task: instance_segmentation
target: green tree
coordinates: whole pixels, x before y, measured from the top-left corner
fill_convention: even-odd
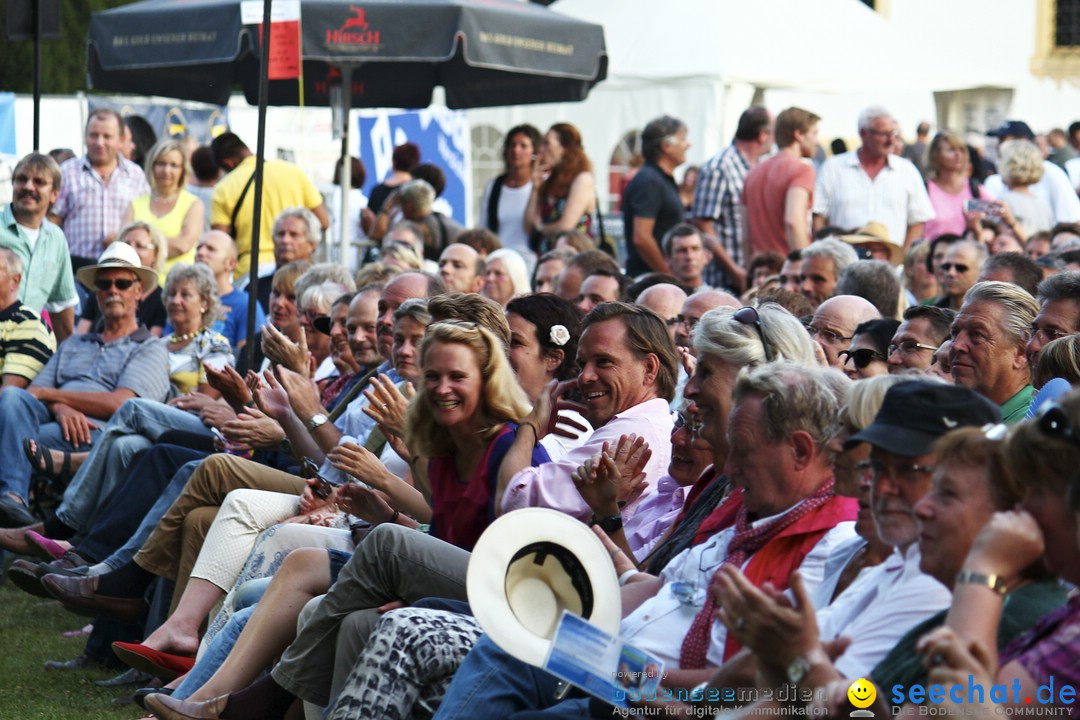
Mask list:
[[[67,94],[87,90],[86,43],[89,20],[92,13],[131,3],[134,0],[79,0],[72,2],[61,0],[61,39],[42,41],[41,87],[44,94]],[[12,42],[6,41],[6,13],[0,11],[0,90],[21,93],[33,93],[33,44],[31,40]]]

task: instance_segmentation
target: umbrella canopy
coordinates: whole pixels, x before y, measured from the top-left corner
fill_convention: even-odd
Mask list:
[[[447,107],[457,108],[583,100],[595,84],[606,77],[607,59],[602,28],[531,3],[505,0],[301,0],[303,99],[305,105],[331,105],[330,87],[340,83],[339,65],[359,64],[352,74],[350,107],[428,107],[435,86],[444,86]],[[88,40],[88,67],[91,86],[98,90],[162,95],[223,105],[239,85],[252,105],[257,102],[260,46],[258,24],[243,24],[241,0],[146,0],[92,15]],[[268,103],[278,105],[299,105],[301,97],[297,80],[270,81]]]

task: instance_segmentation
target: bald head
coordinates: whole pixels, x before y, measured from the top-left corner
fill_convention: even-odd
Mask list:
[[[675,340],[677,345],[684,347],[692,348],[691,333],[693,328],[705,313],[717,307],[727,306],[737,308],[742,306],[738,299],[727,292],[715,290],[708,290],[694,293],[687,298],[683,305],[681,314],[684,321],[676,324]]]
[[[839,368],[843,368],[838,353],[848,348],[856,327],[863,322],[881,318],[880,313],[875,306],[861,296],[841,295],[827,299],[819,305],[810,323],[810,329],[814,339],[822,348],[830,365]]]
[[[196,262],[204,264],[209,268],[216,278],[231,274],[237,263],[238,252],[234,239],[226,233],[218,230],[210,230],[202,235],[198,242],[196,253]]]
[[[665,283],[655,285],[645,290],[639,294],[635,302],[638,305],[653,311],[668,324],[669,331],[674,339],[675,331],[677,323],[671,322],[676,319],[687,299],[686,293],[677,286]]]

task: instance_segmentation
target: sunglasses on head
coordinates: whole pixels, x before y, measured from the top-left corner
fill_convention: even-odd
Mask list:
[[[876,360],[885,361],[888,359],[876,351],[869,348],[864,348],[856,350],[847,350],[841,351],[837,354],[843,358],[845,365],[849,358],[854,364],[857,369],[864,369],[872,362]]]
[[[95,280],[94,284],[97,289],[101,291],[108,291],[114,287],[119,290],[123,291],[131,288],[135,281],[129,278],[122,278],[112,279],[100,278]]]
[[[955,269],[958,274],[962,274],[965,273],[969,270],[969,266],[961,264],[953,263],[944,263],[940,266],[943,271],[948,272]]]
[[[751,306],[747,306],[739,309],[733,315],[734,319],[744,325],[752,325],[756,330],[762,345],[766,362],[770,362],[774,359],[768,343],[766,340],[760,316],[757,309]]]

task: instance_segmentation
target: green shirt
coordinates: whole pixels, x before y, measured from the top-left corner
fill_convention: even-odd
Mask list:
[[[1034,387],[1029,383],[1001,406],[1001,411],[1003,422],[1008,425],[1014,424],[1023,420],[1025,417],[1034,397]]]
[[[1040,618],[1066,603],[1067,594],[1063,586],[1055,580],[1030,583],[1011,592],[1004,599],[997,637],[998,649],[1002,649],[1015,637],[1034,626]],[[891,688],[898,684],[908,688],[916,684],[926,685],[927,671],[922,657],[915,649],[917,643],[922,636],[943,625],[948,611],[944,610],[934,615],[905,634],[889,653],[873,670],[870,676],[880,693],[891,692]]]
[[[0,230],[0,247],[8,247],[17,254],[24,266],[18,296],[19,301],[38,314],[44,309],[55,312],[77,305],[78,301],[66,237],[61,229],[47,219],[42,222],[39,235],[32,252],[26,231],[17,224],[10,204],[4,207],[0,222],[4,228]]]

